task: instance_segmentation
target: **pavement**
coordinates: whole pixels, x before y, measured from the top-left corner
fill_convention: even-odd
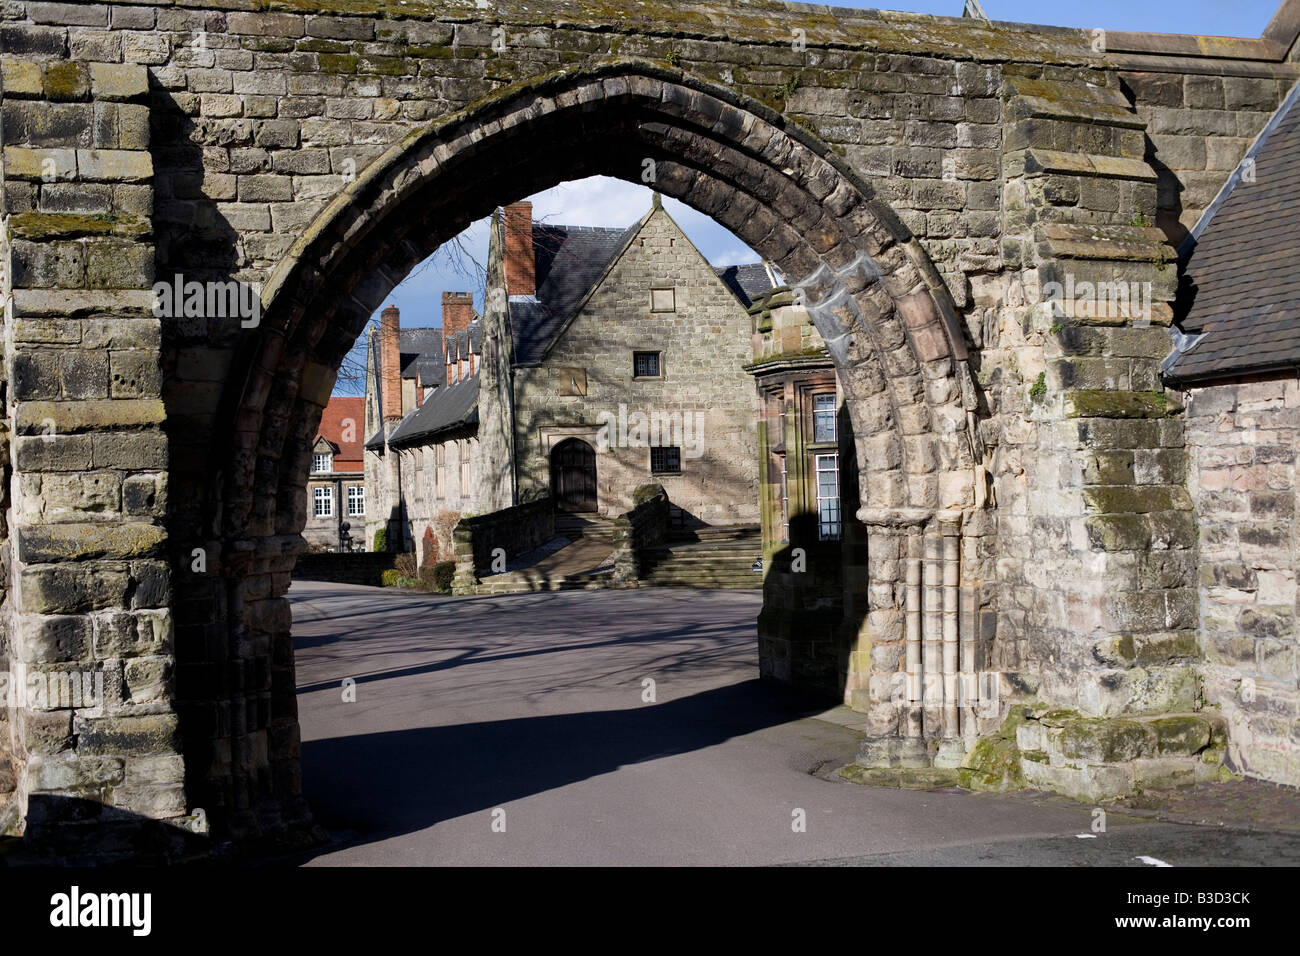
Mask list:
[[[464,598],[316,582],[295,582],[292,591],[305,794],[333,842],[294,861],[313,866],[436,865],[1068,865],[1075,866],[1294,865],[1300,861],[1300,833],[1270,826],[1287,805],[1242,828],[1220,818],[1209,825],[1161,820],[1158,808],[1107,809],[1104,831],[1094,832],[1094,808],[1042,793],[976,794],[955,790],[922,792],[861,786],[840,780],[834,772],[855,757],[862,730],[854,714],[758,678],[754,623],[762,595],[749,591],[659,589],[555,592]],[[1231,808],[1232,792],[1220,789],[1212,799]]]

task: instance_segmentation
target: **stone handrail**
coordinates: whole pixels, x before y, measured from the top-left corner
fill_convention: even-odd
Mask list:
[[[615,566],[614,579],[617,584],[627,587],[636,587],[641,575],[641,554],[645,550],[663,543],[667,536],[669,513],[669,499],[661,484],[639,486],[634,495],[635,506],[615,519],[613,528],[614,560]]]
[[[509,559],[536,549],[554,537],[555,515],[553,500],[550,496],[487,514],[463,518],[455,526],[452,533],[453,555],[456,567],[452,585],[453,594],[474,594],[482,577],[492,569],[494,556]]]

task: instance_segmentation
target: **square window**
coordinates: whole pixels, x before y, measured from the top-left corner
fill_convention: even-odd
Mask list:
[[[651,467],[651,474],[679,474],[681,470],[681,461],[680,446],[657,446],[650,449]]]
[[[322,473],[332,471],[332,453],[314,453],[312,463],[312,473]]]
[[[637,351],[633,353],[634,367],[634,377],[640,378],[649,377],[660,377],[661,373],[660,357],[662,353],[647,351]]]
[[[832,393],[813,395],[813,443],[828,443],[837,441],[836,430],[836,395]]]
[[[671,312],[675,311],[675,288],[657,288],[651,290],[651,312]]]

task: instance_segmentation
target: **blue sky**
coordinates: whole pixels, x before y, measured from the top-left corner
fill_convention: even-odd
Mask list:
[[[986,14],[995,20],[1084,28],[1250,37],[1260,36],[1282,0],[1092,0],[1087,3],[1045,3],[1039,0],[982,0]],[[554,223],[623,227],[637,220],[650,207],[651,195],[645,186],[599,177],[564,184],[533,196],[535,218]],[[477,309],[482,310],[483,279],[467,274],[442,250],[407,277],[384,302],[398,305],[403,327],[440,326],[440,303],[442,291],[473,291]],[[665,207],[706,257],[716,266],[756,261],[758,257],[726,229],[675,200],[666,199]],[[960,16],[964,0],[902,0],[884,4],[841,0],[836,5],[863,9],[879,8],[946,16]],[[472,225],[461,237],[462,245],[479,264],[486,262],[487,220]],[[360,386],[341,377],[335,394],[360,394]]]

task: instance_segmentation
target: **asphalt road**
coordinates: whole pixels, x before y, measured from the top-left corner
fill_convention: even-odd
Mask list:
[[[858,737],[852,729],[815,717],[828,706],[758,679],[754,623],[761,597],[755,592],[654,589],[457,598],[301,581],[292,587],[305,792],[334,842],[303,861],[310,865],[739,865],[815,863],[839,865],[1070,865],[1074,866],[1293,865],[1300,861],[1300,835],[1265,834],[1158,823],[1109,814],[1105,833],[1091,833],[1092,807],[1038,794],[998,795],[882,789],[841,782],[832,772],[854,758]]]

